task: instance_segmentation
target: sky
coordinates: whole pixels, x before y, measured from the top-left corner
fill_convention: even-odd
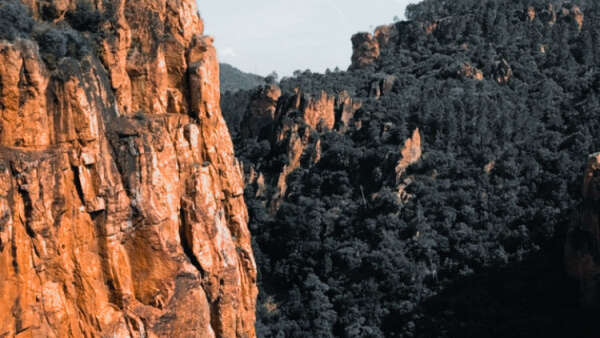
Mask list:
[[[205,24],[205,33],[214,37],[220,61],[230,64],[244,71],[265,76],[275,70],[280,77],[290,75],[296,70],[304,70],[309,69],[314,72],[323,72],[328,68],[333,69],[337,66],[344,71],[349,65],[352,52],[351,37],[354,33],[367,31],[372,32],[376,26],[392,23],[395,16],[403,19],[407,4],[417,2],[413,0],[293,0],[254,0],[198,0],[198,7]]]

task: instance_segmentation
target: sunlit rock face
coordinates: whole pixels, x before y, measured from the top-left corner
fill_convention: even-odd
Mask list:
[[[98,0],[94,1],[72,0],[57,1],[27,0],[0,2],[0,11],[19,17],[12,27],[1,27],[17,31],[0,39],[0,333],[9,337],[254,337],[256,270],[247,226],[248,216],[244,200],[241,168],[233,154],[232,142],[219,108],[219,68],[211,37],[203,36],[203,25],[193,0],[137,1]]]
[[[351,39],[353,48],[353,52],[351,61],[350,70],[365,68],[374,64],[381,54],[381,50],[387,47],[398,35],[398,28],[393,24],[389,25],[383,25],[376,28],[373,34],[369,33],[356,33]]]

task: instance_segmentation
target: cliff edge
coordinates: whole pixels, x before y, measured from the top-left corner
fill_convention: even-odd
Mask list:
[[[0,335],[24,337],[112,336],[127,337],[254,337],[256,269],[247,226],[248,216],[243,197],[243,179],[219,105],[219,67],[211,38],[203,35],[203,25],[193,0],[136,1],[118,0],[19,0],[0,2],[0,162]]]

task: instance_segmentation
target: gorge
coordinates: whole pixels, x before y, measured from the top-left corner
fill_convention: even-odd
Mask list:
[[[547,336],[593,337],[598,300],[600,131],[600,4],[592,1],[524,0],[426,0],[407,8],[406,19],[352,36],[353,59],[349,69],[314,73],[302,70],[280,80],[244,73],[226,64],[221,74],[212,37],[206,36],[195,0],[0,0],[0,337],[524,337]]]

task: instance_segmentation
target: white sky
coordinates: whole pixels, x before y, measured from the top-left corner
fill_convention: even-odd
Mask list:
[[[220,61],[228,63],[244,71],[266,75],[275,69],[280,77],[290,75],[297,69],[303,70],[308,69],[314,72],[323,72],[327,67],[333,70],[336,66],[344,70],[349,66],[352,51],[350,39],[353,34],[360,31],[372,31],[376,26],[391,23],[394,17],[404,18],[404,11],[407,4],[417,2],[416,0],[311,0],[295,1],[285,0],[198,0],[198,7],[205,24],[205,33],[214,36]]]

